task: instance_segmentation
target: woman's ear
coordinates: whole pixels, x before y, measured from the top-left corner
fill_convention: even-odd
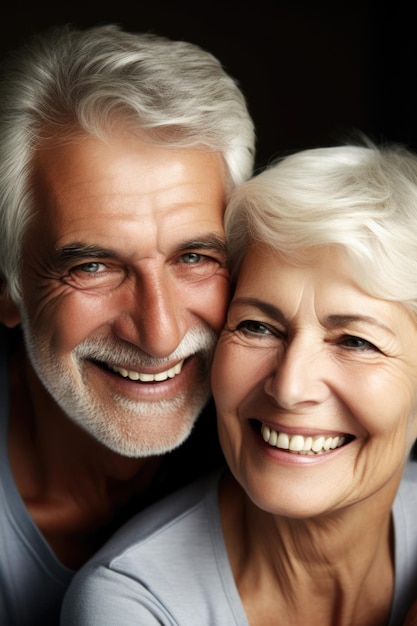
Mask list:
[[[0,274],[0,323],[2,323],[7,327],[12,328],[18,325],[21,321],[20,312],[16,304],[12,299],[9,292],[6,279]]]

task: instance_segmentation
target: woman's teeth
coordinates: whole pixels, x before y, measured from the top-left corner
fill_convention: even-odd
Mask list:
[[[133,381],[148,382],[158,382],[173,378],[181,372],[184,361],[183,360],[171,368],[165,371],[154,374],[147,373],[143,373],[111,365],[108,367],[113,371],[119,374],[124,378],[128,378]]]
[[[270,445],[290,452],[307,455],[315,455],[324,453],[342,446],[346,442],[346,437],[342,436],[314,436],[292,435],[282,432],[278,432],[262,424],[261,433],[264,441]]]

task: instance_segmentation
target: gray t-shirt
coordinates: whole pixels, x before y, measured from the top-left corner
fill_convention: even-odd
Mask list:
[[[75,576],[64,601],[61,626],[157,626],[249,626],[231,571],[223,538],[218,503],[218,473],[201,480],[169,497],[130,522]],[[395,534],[395,588],[391,619],[388,626],[401,626],[407,608],[417,596],[417,462],[410,462],[405,471],[393,509]]]
[[[0,328],[1,349],[0,354],[0,626],[22,626],[55,625],[59,624],[59,615],[62,598],[74,573],[61,564],[54,554],[34,523],[25,506],[16,487],[9,463],[7,444],[8,406],[8,381],[7,362],[5,350],[5,335]]]

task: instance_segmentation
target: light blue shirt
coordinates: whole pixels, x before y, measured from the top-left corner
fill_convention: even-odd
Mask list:
[[[234,580],[223,539],[218,502],[218,473],[199,481],[159,503],[126,525],[76,576],[64,601],[61,626],[249,626]],[[401,626],[407,608],[417,596],[417,462],[410,462],[406,468],[393,509],[395,540],[395,587],[391,618],[388,626]]]

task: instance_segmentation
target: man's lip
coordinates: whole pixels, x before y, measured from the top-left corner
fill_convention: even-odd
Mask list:
[[[147,382],[161,382],[176,377],[181,371],[185,360],[181,360],[173,366],[155,373],[147,372],[131,369],[125,367],[109,364],[106,365],[110,370],[118,374],[124,378],[134,381]]]

